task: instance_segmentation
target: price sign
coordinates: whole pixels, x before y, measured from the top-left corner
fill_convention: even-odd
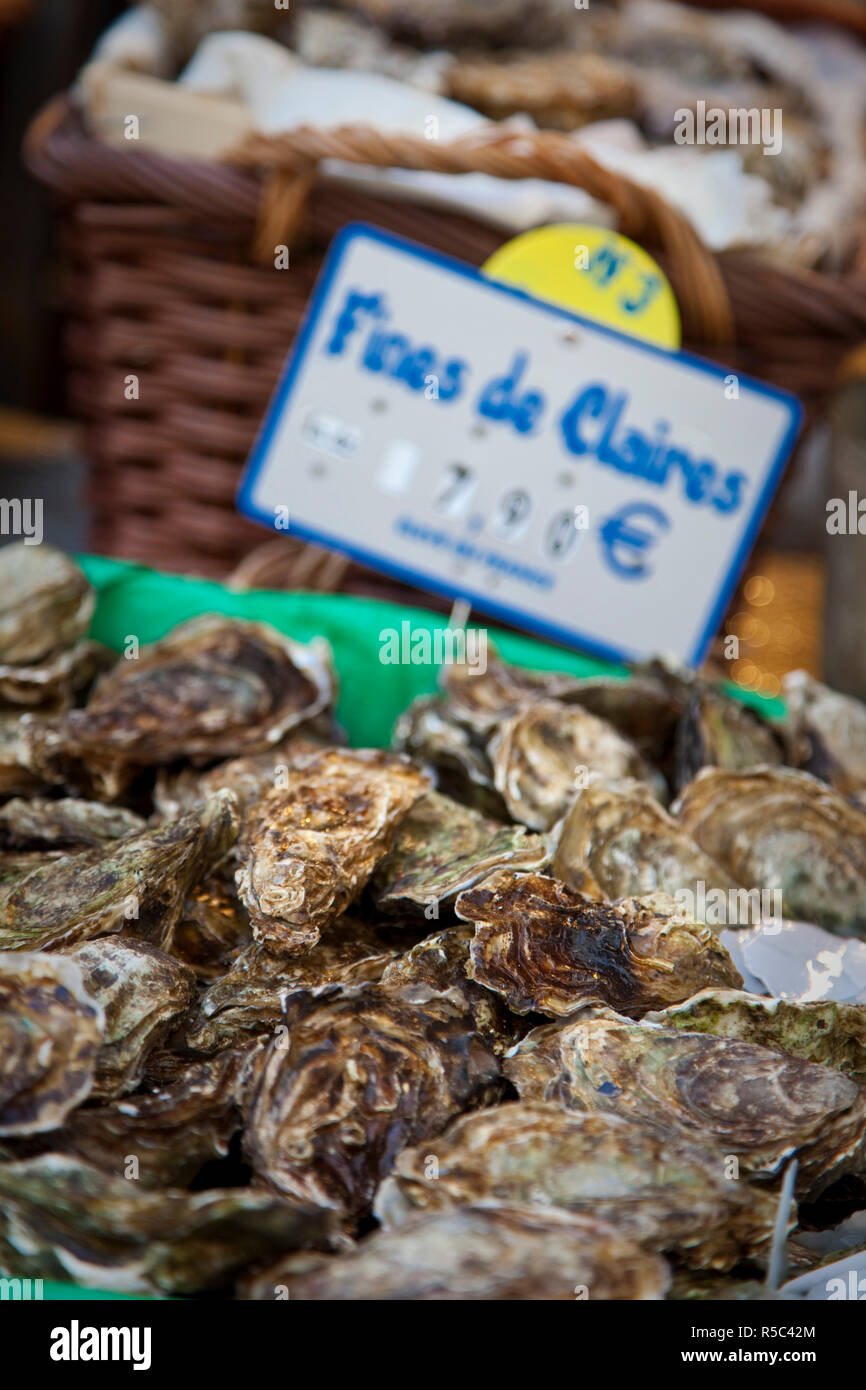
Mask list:
[[[632,660],[660,653],[699,662],[717,628],[795,440],[801,412],[795,398],[685,354],[662,350],[486,277],[465,265],[360,224],[336,237],[242,481],[238,508],[249,517],[308,539],[417,586],[469,602],[478,609],[533,632],[610,658]]]

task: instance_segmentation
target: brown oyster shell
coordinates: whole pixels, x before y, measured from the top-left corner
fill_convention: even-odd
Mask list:
[[[65,958],[74,961],[81,969],[87,990],[104,1011],[104,1040],[97,1056],[93,1090],[93,1096],[112,1097],[134,1090],[141,1079],[147,1054],[161,1043],[192,1002],[195,990],[194,974],[186,966],[145,941],[132,938],[107,937],[81,944],[65,953]]]
[[[706,986],[739,987],[743,983],[726,949],[710,930],[685,916],[670,897],[660,894],[610,905],[587,900],[557,880],[543,875],[503,872],[492,876],[457,899],[457,915],[476,924],[468,971],[470,978],[499,994],[515,1013],[540,1012],[558,1018],[588,1005],[602,1003],[637,1017],[650,1009],[664,1006],[656,1001],[678,1002]]]
[[[91,1093],[97,1056],[103,1041],[104,1019],[100,1005],[87,991],[83,972],[73,960],[25,952],[0,952],[0,1136],[27,1136],[54,1129]]]
[[[227,853],[239,830],[234,799],[230,792],[219,793],[202,809],[120,841],[58,859],[0,886],[0,947],[8,950],[56,946],[123,930],[158,943],[166,939],[182,911],[188,888]]]
[[[0,663],[0,703],[23,708],[57,712],[68,708],[76,697],[90,686],[98,675],[114,664],[115,656],[109,649],[94,641],[81,640],[72,647],[52,653],[38,665],[13,665]]]
[[[866,704],[849,696],[838,694],[803,671],[793,671],[783,677],[782,688],[787,707],[786,732],[791,744],[792,763],[828,783],[846,797],[862,797],[866,791]]]
[[[576,1110],[616,1113],[664,1128],[679,1127],[713,1140],[726,1155],[737,1157],[740,1173],[754,1179],[774,1179],[792,1156],[798,1158],[797,1194],[813,1198],[845,1173],[863,1171],[866,1134],[866,1093],[851,1080],[826,1066],[819,1066],[738,1040],[633,1023],[608,1011],[594,1017],[581,1015],[563,1026],[548,1025],[535,1030],[514,1047],[504,1061],[504,1071],[525,1100],[552,1100]]]
[[[697,905],[699,883],[724,891],[737,886],[732,876],[701,849],[672,815],[660,804],[647,785],[631,779],[616,782],[598,782],[583,789],[562,824],[551,872],[571,887],[591,897],[611,900],[661,891],[674,895],[685,890]]]
[[[773,1194],[726,1178],[723,1153],[712,1144],[674,1128],[663,1130],[615,1115],[571,1112],[552,1102],[514,1102],[460,1117],[443,1134],[398,1154],[393,1171],[376,1194],[375,1214],[386,1227],[400,1225],[417,1210],[435,1211],[465,1204],[532,1205],[583,1213],[607,1222],[648,1249],[675,1254],[695,1268],[726,1270],[745,1257],[763,1257],[773,1232],[777,1202]]]
[[[474,933],[470,927],[457,924],[428,936],[388,964],[381,977],[381,984],[408,1002],[418,1001],[423,1006],[433,992],[452,998],[459,1008],[467,1010],[479,1035],[498,1056],[515,1041],[516,1033],[514,1023],[504,1006],[494,994],[468,978],[470,962],[469,952]]]
[[[231,968],[234,961],[253,941],[248,915],[237,897],[233,881],[224,879],[224,866],[219,866],[215,871],[190,890],[183,907],[182,915],[163,944],[172,955],[192,968],[200,979],[207,980],[219,977]]]
[[[485,748],[485,739],[468,724],[461,721],[439,696],[424,696],[414,700],[398,719],[394,728],[393,747],[412,756],[416,761],[435,770],[438,790],[498,820],[508,820],[508,812],[501,797],[494,787],[492,766]]]
[[[373,1233],[346,1254],[333,1258],[305,1254],[283,1260],[244,1282],[240,1296],[261,1301],[288,1296],[291,1301],[434,1301],[499,1300],[519,1301],[628,1300],[663,1299],[671,1278],[666,1263],[611,1226],[588,1215],[535,1207],[466,1205],[431,1213],[420,1213],[395,1229]]]
[[[87,632],[95,604],[95,594],[79,565],[49,544],[30,545],[22,541],[0,548],[0,668],[34,666],[66,648],[70,648]]]
[[[866,811],[855,808],[828,786],[808,774],[787,768],[756,768],[744,773],[705,768],[685,790],[672,808],[686,831],[742,884],[762,889],[781,890],[784,915],[837,930],[866,935]]]
[[[307,950],[317,942],[323,927],[341,915],[363,889],[377,864],[390,849],[398,824],[428,783],[425,777],[404,758],[376,751],[327,750],[288,771],[285,789],[275,790],[254,805],[247,814],[237,852],[241,866],[236,875],[239,896],[249,912],[255,940],[287,953]]]
[[[145,823],[141,816],[124,808],[73,798],[48,799],[35,797],[28,799],[17,797],[6,802],[0,809],[0,845],[18,849],[83,848],[102,845],[144,831]]]
[[[674,785],[680,791],[704,767],[711,766],[733,771],[745,770],[758,765],[778,765],[783,762],[782,747],[772,730],[752,710],[718,690],[699,686],[694,690],[676,731],[674,755],[675,764]]]

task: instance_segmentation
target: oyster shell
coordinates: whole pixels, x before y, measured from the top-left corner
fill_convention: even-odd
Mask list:
[[[469,977],[502,996],[515,1013],[541,1012],[554,1017],[565,1016],[589,1004],[605,1003],[635,1017],[659,1005],[658,1001],[678,1002],[705,985],[741,987],[742,980],[724,946],[708,928],[686,918],[671,898],[661,894],[610,905],[591,902],[553,878],[535,874],[518,874],[502,871],[459,896],[456,907],[459,917],[477,924],[470,950]]]
[[[490,1100],[500,1073],[496,1059],[475,1032],[471,1016],[449,995],[436,995],[431,989],[424,1004],[406,1002],[397,991],[374,985],[363,985],[297,1000],[295,1017],[288,1016],[288,1036],[272,1043],[247,1120],[244,1146],[258,1178],[307,1205],[332,1208],[349,1220],[365,1212],[399,1149],[440,1131],[461,1109]]]
[[[0,664],[0,701],[8,705],[57,712],[68,708],[79,694],[92,684],[96,677],[114,664],[115,658],[111,651],[97,642],[82,639],[74,646],[51,654],[39,665],[22,665]]]
[[[686,830],[707,853],[723,865],[742,884],[781,890],[784,915],[834,929],[866,933],[866,811],[856,809],[825,784],[805,773],[786,768],[757,768],[744,773],[705,768],[684,791],[672,809]]]
[[[551,872],[566,884],[590,897],[610,900],[660,891],[674,895],[684,891],[690,894],[693,905],[699,904],[698,883],[725,890],[737,886],[731,875],[704,852],[657,800],[647,785],[628,778],[618,782],[594,783],[582,791],[563,822]]]
[[[189,892],[180,918],[164,943],[164,949],[192,968],[200,979],[211,979],[223,975],[252,940],[249,918],[237,896],[233,882],[226,882],[222,875],[223,865]]]
[[[146,823],[138,814],[122,808],[73,798],[53,800],[38,798],[25,799],[20,797],[9,800],[0,810],[0,845],[25,849],[82,848],[103,845],[143,831]]]
[[[849,1076],[861,1086],[866,1085],[866,1005],[846,1004],[830,1000],[802,1003],[725,989],[705,989],[681,1003],[648,1015],[645,1022],[656,1022],[665,1027],[739,1039],[783,1052],[803,1060],[832,1067]]]
[[[535,1207],[466,1205],[432,1213],[420,1213],[397,1228],[372,1234],[347,1253],[335,1258],[312,1255],[292,1256],[251,1277],[241,1288],[242,1298],[268,1300],[287,1295],[292,1301],[477,1300],[657,1300],[663,1298],[671,1280],[667,1264],[658,1256],[646,1251],[613,1227],[588,1215]]]
[[[44,785],[42,777],[29,764],[27,739],[22,734],[20,715],[0,710],[0,797],[23,795],[39,791]]]
[[[0,948],[17,949],[57,946],[126,929],[129,934],[159,942],[167,938],[180,915],[188,889],[227,852],[236,837],[238,824],[233,794],[222,791],[202,809],[120,841],[65,856],[0,885]]]
[[[235,875],[240,898],[249,912],[255,939],[275,949],[293,953],[311,948],[319,938],[322,928],[340,915],[361,892],[377,864],[390,849],[397,826],[429,782],[403,757],[375,751],[327,750],[288,770],[285,789],[274,791],[253,806],[247,815],[237,853],[242,866]]]
[[[792,763],[832,785],[844,796],[863,798],[866,793],[866,705],[854,698],[837,693],[802,671],[796,671],[784,676],[782,684],[788,710],[786,729],[792,744]]]
[[[104,1037],[96,1062],[93,1095],[108,1097],[134,1090],[141,1079],[147,1054],[159,1045],[191,1003],[195,992],[194,974],[187,967],[145,941],[110,937],[84,943],[65,953],[64,958],[74,961],[82,971],[85,987],[104,1011]]]
[[[418,799],[399,827],[393,847],[376,871],[374,881],[379,908],[411,906],[422,908],[446,902],[496,868],[508,865],[520,869],[542,869],[549,862],[551,850],[546,838],[528,833],[525,827],[503,825],[432,790]]]
[[[304,956],[294,957],[271,953],[264,946],[252,945],[237,958],[229,972],[209,986],[202,995],[188,1023],[186,1033],[188,1045],[199,1052],[210,1053],[266,1032],[272,1034],[285,1022],[288,1000],[293,993],[332,984],[356,984],[378,981],[395,952],[386,949],[369,928],[342,919],[323,931],[320,941]]]
[[[82,1285],[131,1293],[158,1292],[188,1294],[224,1287],[249,1263],[326,1238],[328,1227],[325,1213],[306,1210],[266,1192],[237,1188],[189,1192],[168,1188],[151,1192],[135,1182],[112,1176],[72,1156],[50,1153],[22,1161],[0,1163],[0,1270],[12,1275],[67,1280],[72,1276]]]
[[[714,689],[699,686],[694,691],[676,730],[674,756],[675,767],[674,784],[678,792],[704,767],[713,766],[732,771],[746,770],[757,765],[773,766],[783,763],[782,747],[771,728],[746,706]]]
[[[382,973],[381,984],[409,1002],[416,1000],[423,1006],[433,990],[440,995],[449,995],[459,1007],[466,1009],[472,1017],[474,1028],[486,1044],[498,1055],[513,1044],[516,1036],[514,1021],[494,994],[468,978],[469,951],[473,936],[472,929],[459,924],[430,935],[390,962]]]
[[[101,1007],[88,993],[80,966],[67,959],[24,952],[0,954],[0,1136],[30,1135],[53,1129],[91,1093],[97,1056],[103,1041],[104,1016]]]
[[[118,796],[136,768],[169,763],[180,758],[206,761],[265,751],[298,725],[324,710],[334,699],[335,683],[328,646],[320,641],[304,647],[267,625],[210,615],[181,624],[159,642],[142,649],[137,660],[122,660],[97,683],[84,709],[69,711],[59,734],[65,754],[83,760],[101,780],[105,797]]]
[[[508,819],[508,812],[493,782],[493,771],[482,738],[467,724],[459,720],[439,696],[417,698],[398,719],[395,725],[392,743],[395,750],[407,753],[418,761],[436,770],[438,789],[492,817],[502,820]]]
[[[548,1025],[533,1031],[510,1051],[502,1065],[524,1100],[554,1100],[570,1109],[616,1113],[667,1129],[678,1127],[714,1140],[725,1155],[737,1157],[740,1174],[755,1179],[773,1179],[795,1154],[799,1163],[797,1190],[800,1196],[815,1197],[845,1173],[863,1171],[866,1134],[866,1092],[841,1073],[738,1040],[632,1022],[605,1010],[594,1016],[581,1016],[563,1026]]]
[[[494,782],[512,817],[535,830],[548,831],[571,805],[580,789],[593,775],[606,781],[630,776],[661,788],[657,774],[652,773],[633,744],[624,739],[611,725],[578,706],[572,707],[541,699],[500,724],[487,745],[494,771]]]
[[[49,544],[29,545],[20,541],[0,548],[0,667],[35,665],[63,649],[71,647],[87,632],[95,604],[95,595],[79,565]]]
[[[376,1199],[374,1212],[386,1227],[402,1224],[416,1210],[434,1211],[479,1202],[500,1205],[533,1205],[584,1213],[608,1222],[646,1248],[675,1254],[695,1268],[727,1270],[744,1257],[763,1256],[775,1224],[776,1196],[753,1186],[732,1182],[725,1176],[723,1154],[712,1144],[673,1128],[665,1131],[618,1116],[570,1112],[551,1102],[515,1102],[460,1117],[440,1136],[426,1140],[421,1148],[404,1149],[397,1157],[392,1175],[383,1182]]]

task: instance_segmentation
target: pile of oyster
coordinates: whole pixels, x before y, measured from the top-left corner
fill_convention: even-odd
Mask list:
[[[654,664],[621,679],[523,671],[492,658],[484,674],[448,667],[438,696],[417,700],[398,721],[392,751],[348,748],[334,717],[336,677],[326,643],[298,644],[267,625],[210,615],[183,623],[154,645],[112,656],[86,638],[94,597],[79,567],[48,547],[9,546],[0,562],[0,1271],[132,1292],[191,1295],[211,1291],[252,1299],[640,1299],[786,1296],[778,1275],[825,1277],[811,1234],[866,1206],[866,1005],[781,999],[748,992],[706,902],[770,886],[786,913],[844,937],[866,937],[866,710],[799,675],[789,682],[787,720],[775,726],[697,677]]]

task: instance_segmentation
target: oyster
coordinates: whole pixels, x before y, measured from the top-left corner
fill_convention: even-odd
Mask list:
[[[0,948],[20,949],[56,946],[126,929],[131,934],[159,943],[166,938],[180,915],[188,888],[225,855],[236,837],[238,828],[234,799],[230,792],[219,793],[202,809],[123,840],[58,859],[0,885]]]
[[[432,991],[442,995],[450,995],[459,1006],[470,1012],[475,1030],[487,1045],[498,1055],[514,1042],[516,1034],[513,1021],[504,1006],[494,994],[468,978],[469,951],[473,936],[472,928],[456,925],[430,935],[390,962],[382,973],[381,984],[408,1001],[415,999],[423,1006]]]
[[[802,671],[794,671],[783,677],[783,692],[788,708],[786,731],[792,744],[792,761],[801,768],[835,787],[843,796],[863,798],[866,793],[866,704],[833,691]]]
[[[778,1050],[803,1060],[832,1067],[846,1074],[861,1086],[866,1084],[866,1005],[839,1003],[831,1000],[802,1003],[725,989],[705,989],[681,1003],[648,1015],[645,1021],[656,1022],[665,1027],[740,1039]]]
[[[236,875],[239,896],[249,912],[255,939],[276,949],[293,952],[309,949],[319,938],[322,928],[340,915],[361,892],[377,864],[390,849],[396,827],[428,784],[423,774],[402,757],[375,751],[327,750],[288,770],[285,789],[274,791],[255,804],[247,814],[237,854],[242,865]]]
[[[369,928],[342,919],[323,931],[320,941],[304,956],[292,957],[269,952],[265,946],[253,945],[238,957],[229,972],[209,986],[200,999],[187,1025],[186,1038],[190,1047],[207,1054],[262,1033],[273,1034],[285,1021],[288,1000],[294,993],[331,984],[357,984],[377,981],[395,953],[384,947]]]
[[[554,1017],[564,1016],[590,1004],[605,1003],[636,1017],[660,1004],[655,1001],[679,1002],[706,985],[741,987],[742,981],[725,948],[709,929],[685,917],[671,898],[658,894],[613,905],[591,902],[555,879],[541,875],[500,872],[458,897],[457,915],[477,924],[470,950],[469,977],[502,996],[515,1013],[541,1012]]]
[[[575,1300],[657,1300],[663,1298],[671,1280],[665,1260],[647,1251],[612,1226],[587,1215],[536,1207],[467,1205],[415,1216],[394,1229],[370,1235],[348,1253],[334,1258],[312,1255],[290,1257],[251,1277],[242,1287],[241,1296],[265,1301],[288,1295],[291,1301]]]
[[[101,1007],[88,993],[80,966],[67,959],[30,953],[0,953],[0,1136],[30,1135],[53,1129],[91,1093],[97,1056],[103,1041],[104,1018]]]
[[[185,902],[182,915],[164,943],[164,949],[191,967],[200,979],[210,979],[223,975],[252,940],[249,918],[236,895],[233,882],[225,882],[221,866],[190,891]]]
[[[114,664],[114,654],[100,644],[92,641],[82,640],[72,647],[52,654],[39,665],[19,665],[0,664],[0,701],[9,705],[57,712],[69,707],[75,697],[91,685],[98,675]]]
[[[39,791],[43,785],[43,779],[29,764],[27,741],[22,734],[20,715],[16,714],[10,715],[8,711],[0,711],[0,797],[23,795]]]
[[[469,1106],[489,1101],[500,1073],[496,1058],[475,1032],[472,1018],[450,994],[438,995],[429,989],[424,1003],[404,1001],[399,991],[370,984],[339,990],[326,987],[323,997],[296,1000],[295,1015],[287,1018],[288,1036],[272,1043],[247,1120],[244,1145],[258,1178],[307,1205],[332,1208],[351,1220],[365,1212],[399,1149],[441,1131],[449,1120]]]
[[[53,1137],[56,1149],[75,1156],[114,1176],[137,1181],[146,1189],[188,1185],[206,1163],[226,1156],[232,1137],[241,1127],[240,1100],[252,1076],[256,1058],[249,1047],[226,1050],[212,1059],[191,1061],[181,1075],[163,1085],[98,1108],[82,1108],[69,1118],[63,1130]]]
[[[95,595],[80,567],[60,551],[48,544],[31,545],[21,542],[0,548],[0,672],[7,667],[32,666],[73,645],[88,629],[95,604]]]
[[[674,755],[675,767],[674,781],[676,790],[681,790],[703,767],[712,766],[734,771],[749,769],[757,765],[780,765],[783,761],[781,744],[769,726],[743,704],[714,689],[700,687],[695,689],[676,730]]]
[[[647,785],[628,778],[618,782],[596,783],[582,790],[563,823],[551,870],[557,878],[590,897],[609,900],[659,891],[690,894],[693,907],[699,904],[698,883],[725,890],[737,886],[731,875],[704,852],[657,800]]]
[[[50,1153],[22,1161],[0,1163],[0,1270],[10,1274],[64,1280],[74,1277],[79,1284],[129,1293],[165,1292],[182,1295],[224,1287],[249,1263],[326,1238],[328,1217],[262,1191],[239,1188],[189,1192],[168,1188],[150,1192],[134,1181],[112,1176],[72,1156]]]
[[[684,791],[672,809],[688,833],[742,884],[781,891],[784,915],[838,930],[866,933],[866,811],[856,809],[831,788],[806,773],[786,768],[757,768],[743,773],[705,768]]]
[[[607,1010],[590,1017],[582,1015],[563,1026],[548,1025],[535,1030],[514,1047],[503,1062],[505,1072],[524,1100],[554,1100],[570,1109],[616,1113],[669,1130],[678,1127],[714,1140],[726,1156],[737,1158],[740,1174],[755,1179],[773,1179],[794,1155],[799,1159],[797,1190],[802,1197],[814,1197],[847,1172],[863,1171],[866,1162],[866,1092],[841,1073],[739,1040],[634,1023]]]
[[[82,972],[86,989],[104,1010],[104,1038],[96,1062],[93,1095],[116,1096],[135,1089],[141,1079],[147,1054],[160,1043],[192,1002],[196,982],[191,970],[145,941],[108,937],[79,945],[61,957],[75,962]]]
[[[374,881],[380,908],[410,906],[421,908],[444,903],[494,869],[506,865],[525,870],[544,868],[550,857],[550,846],[544,837],[528,834],[525,828],[501,824],[432,790],[419,798],[400,825],[393,847],[377,869]]]
[[[631,777],[654,784],[661,792],[660,779],[647,767],[634,745],[624,739],[611,725],[578,706],[570,707],[548,700],[540,700],[503,722],[489,741],[488,749],[493,766],[495,786],[503,798],[512,817],[536,830],[548,831],[569,808],[581,787],[594,777],[607,780]]]
[[[330,706],[336,690],[329,649],[321,641],[304,647],[266,625],[210,615],[180,625],[159,642],[143,649],[136,660],[122,660],[97,683],[84,709],[68,712],[59,735],[64,754],[83,760],[101,780],[105,797],[116,797],[137,768],[169,763],[180,758],[205,761],[264,751],[281,740],[293,728]]]
[[[751,1185],[732,1182],[725,1176],[723,1154],[712,1144],[673,1128],[665,1131],[613,1115],[577,1113],[547,1102],[518,1102],[472,1113],[456,1120],[444,1134],[398,1154],[393,1172],[380,1187],[373,1210],[385,1227],[402,1224],[415,1210],[435,1211],[474,1202],[509,1206],[526,1204],[584,1213],[606,1221],[648,1249],[677,1254],[695,1268],[729,1269],[741,1258],[763,1255],[773,1231],[777,1204],[775,1196]]]
[[[436,770],[438,789],[494,818],[508,819],[508,812],[493,783],[493,773],[483,740],[474,730],[451,713],[443,700],[435,696],[417,698],[398,719],[394,727],[393,748],[405,753]]]
[[[14,798],[0,808],[0,844],[12,848],[82,848],[102,845],[144,831],[145,821],[134,812],[118,807],[71,798],[54,800]]]

